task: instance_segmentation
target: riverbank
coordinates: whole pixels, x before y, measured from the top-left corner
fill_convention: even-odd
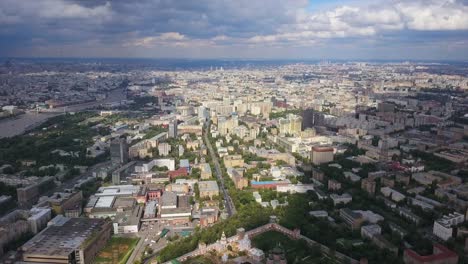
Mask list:
[[[57,116],[64,113],[66,111],[47,112],[43,112],[37,113],[34,111],[29,111],[21,115],[11,118],[0,120],[0,138],[11,137],[22,134],[38,126],[50,118]],[[92,108],[98,106],[102,104],[111,102],[120,101],[126,99],[125,93],[123,89],[117,89],[110,92],[107,98],[101,101],[97,101],[74,105],[67,106],[65,110],[68,112],[77,112]],[[56,110],[60,110],[60,108]]]

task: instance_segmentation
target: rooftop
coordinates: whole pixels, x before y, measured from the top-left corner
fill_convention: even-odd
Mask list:
[[[200,192],[215,191],[219,191],[219,188],[216,181],[201,181],[197,184],[199,184],[199,188]]]
[[[22,246],[25,255],[44,256],[50,257],[51,256],[60,256],[65,257],[75,250],[76,250],[95,232],[101,230],[105,221],[104,219],[74,218],[67,218],[59,216],[60,221],[52,221],[53,224],[49,226],[31,239]]]

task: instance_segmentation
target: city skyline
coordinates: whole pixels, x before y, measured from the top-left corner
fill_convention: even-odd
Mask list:
[[[167,1],[145,1],[129,4],[125,1],[75,1],[69,0],[13,1],[8,0],[0,2],[0,57],[64,57],[138,58],[283,59],[332,59],[355,60],[451,60],[468,61],[468,2],[464,0],[435,1],[431,0],[409,1],[398,0],[386,1],[355,1],[351,0],[315,1],[296,0],[292,1],[198,1],[194,3]]]

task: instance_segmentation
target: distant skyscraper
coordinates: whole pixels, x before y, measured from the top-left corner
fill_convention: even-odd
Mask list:
[[[177,120],[175,120],[169,123],[169,127],[168,136],[171,138],[176,138],[178,134],[177,127]]]
[[[110,147],[110,152],[112,164],[124,164],[128,162],[128,146],[125,138],[117,138],[112,141]]]

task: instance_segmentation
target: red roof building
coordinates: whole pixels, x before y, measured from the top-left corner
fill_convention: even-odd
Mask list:
[[[410,249],[405,249],[404,253],[403,258],[404,263],[409,264],[457,264],[459,259],[458,255],[454,252],[443,246],[439,244],[434,244],[433,249],[433,255],[422,256]]]
[[[179,177],[183,177],[188,176],[188,172],[187,168],[180,168],[178,169],[173,171],[169,171],[168,174],[168,175],[172,181],[175,178]]]
[[[157,200],[162,196],[163,190],[161,189],[152,189],[147,192],[148,196],[148,200],[152,201],[153,200]]]

